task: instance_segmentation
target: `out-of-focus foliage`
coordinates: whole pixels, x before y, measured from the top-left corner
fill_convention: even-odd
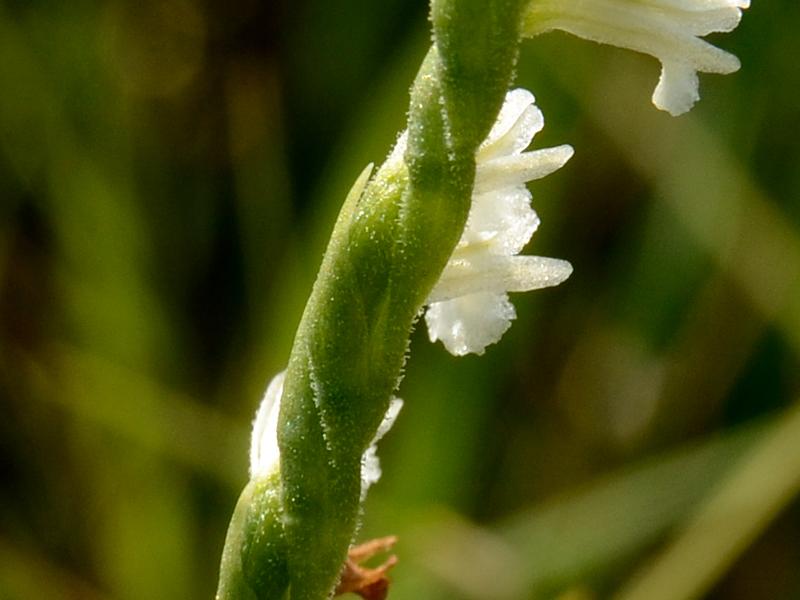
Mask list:
[[[248,425],[267,380],[282,367],[338,206],[356,174],[368,161],[381,161],[404,122],[408,88],[428,42],[425,2],[277,2],[172,0],[131,2],[5,2],[0,12],[0,599],[211,598],[227,521],[246,476]],[[531,186],[543,224],[529,252],[569,258],[576,272],[562,287],[517,297],[518,323],[483,357],[453,358],[417,331],[400,395],[407,401],[398,423],[381,445],[384,475],[367,500],[363,536],[400,535],[392,599],[606,597],[669,548],[679,551],[700,522],[705,552],[690,564],[700,570],[721,556],[728,562],[707,596],[724,600],[800,597],[800,504],[789,501],[797,486],[800,437],[790,405],[800,397],[800,106],[797,102],[800,4],[778,0],[755,2],[736,31],[715,41],[741,58],[744,68],[734,76],[703,76],[701,103],[687,116],[673,120],[648,104],[659,66],[653,60],[553,34],[525,44],[518,81],[535,92],[547,122],[539,146],[571,143],[577,154],[561,172]],[[696,576],[680,560],[664,563],[675,586]]]

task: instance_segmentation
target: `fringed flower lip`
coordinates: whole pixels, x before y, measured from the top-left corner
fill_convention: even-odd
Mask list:
[[[554,172],[566,163],[574,152],[569,145],[531,151],[524,151],[545,124],[532,92],[519,88],[508,92],[493,128],[476,153],[476,176],[471,207],[465,229],[439,280],[428,297],[425,319],[431,341],[441,340],[448,351],[455,355],[482,354],[487,346],[498,341],[517,315],[506,292],[522,292],[556,285],[564,281],[572,271],[571,265],[563,260],[533,256],[517,256],[537,229],[540,221],[530,204],[531,195],[525,184]]]
[[[656,57],[662,64],[661,76],[652,97],[655,106],[675,116],[688,112],[699,98],[697,72],[728,74],[739,70],[740,63],[737,57],[714,46],[700,38],[713,32],[729,32],[736,28],[741,18],[741,10],[749,7],[750,0],[580,0],[535,0],[526,10],[522,34],[528,37],[558,29],[588,40],[641,52]]]

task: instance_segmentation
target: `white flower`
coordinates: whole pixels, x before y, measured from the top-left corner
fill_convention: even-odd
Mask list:
[[[277,438],[277,430],[280,405],[285,377],[285,371],[281,371],[270,382],[258,409],[256,415],[251,436],[250,461],[250,475],[251,479],[268,476],[279,469],[280,453]]]
[[[656,57],[662,64],[661,76],[651,100],[657,107],[676,116],[689,110],[699,98],[697,72],[728,74],[737,71],[741,65],[736,57],[704,41],[701,37],[713,32],[729,32],[737,26],[741,17],[741,9],[749,7],[750,0],[536,0],[529,3],[523,28],[524,35],[532,36],[551,30],[558,29],[592,41],[619,46]]]
[[[269,384],[256,414],[251,435],[250,464],[250,478],[254,479],[266,477],[277,471],[280,463],[280,452],[277,439],[277,431],[281,400],[286,372],[282,371],[274,377]],[[404,403],[399,398],[393,397],[389,407],[370,445],[362,455],[361,464],[361,496],[363,501],[370,486],[378,481],[381,475],[380,463],[377,454],[377,442],[387,433],[394,423]]]
[[[363,501],[370,486],[377,482],[380,478],[382,473],[379,459],[377,455],[377,444],[380,440],[392,427],[403,405],[403,401],[396,397],[392,397],[389,407],[370,445],[362,455],[361,464],[361,499]]]
[[[508,93],[494,126],[476,154],[477,169],[471,209],[464,232],[446,267],[427,300],[428,306],[425,317],[431,341],[440,340],[453,355],[482,354],[487,346],[498,341],[516,316],[506,292],[519,292],[557,285],[570,275],[572,268],[567,261],[531,256],[517,256],[539,225],[538,217],[530,205],[531,196],[524,183],[545,176],[563,166],[574,152],[568,145],[528,152],[523,152],[545,123],[531,92],[516,88]]]

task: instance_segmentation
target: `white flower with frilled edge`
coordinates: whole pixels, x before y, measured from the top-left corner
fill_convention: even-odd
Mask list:
[[[506,292],[521,292],[557,285],[570,275],[572,268],[567,261],[533,256],[517,256],[540,224],[538,217],[530,205],[531,195],[524,183],[546,176],[563,166],[574,152],[569,145],[525,152],[535,134],[543,128],[544,120],[532,94],[525,89],[515,89],[508,93],[493,128],[476,153],[476,175],[471,208],[464,232],[439,280],[428,297],[425,317],[431,341],[440,340],[453,355],[482,354],[487,346],[498,341],[516,316]]]
[[[280,453],[277,438],[277,431],[281,400],[285,377],[285,370],[275,376],[269,384],[255,417],[251,437],[250,460],[250,479],[267,477],[279,469]],[[378,481],[381,475],[380,463],[377,454],[377,442],[390,430],[404,403],[398,398],[393,397],[389,407],[370,445],[361,457],[361,494],[363,500],[370,486]]]
[[[737,26],[741,17],[741,9],[749,7],[749,0],[533,0],[526,11],[523,32],[528,37],[556,29],[593,41],[629,49],[656,57],[662,64],[661,76],[652,98],[655,106],[675,116],[688,111],[699,98],[697,72],[728,74],[737,71],[741,65],[736,57],[699,38],[714,32],[729,32]]]

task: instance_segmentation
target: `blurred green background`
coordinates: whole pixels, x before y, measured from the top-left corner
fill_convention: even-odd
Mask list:
[[[338,206],[361,167],[384,157],[404,121],[409,86],[429,40],[425,1],[154,0],[123,2],[6,0],[0,14],[0,600],[212,598],[227,521],[246,478],[249,423],[268,379],[282,369]],[[418,326],[400,395],[407,401],[397,425],[381,444],[384,477],[367,499],[362,537],[399,534],[391,599],[603,599],[624,588],[623,598],[799,599],[800,582],[800,424],[794,403],[800,396],[800,68],[800,4],[792,0],[756,0],[736,32],[712,40],[740,57],[744,68],[734,76],[701,76],[701,103],[688,115],[674,120],[649,105],[659,66],[653,59],[554,34],[524,44],[518,83],[533,90],[548,122],[535,147],[572,143],[577,154],[564,169],[531,187],[542,224],[527,252],[566,258],[576,267],[570,281],[557,288],[515,297],[519,318],[504,339],[483,357],[452,358]]]

